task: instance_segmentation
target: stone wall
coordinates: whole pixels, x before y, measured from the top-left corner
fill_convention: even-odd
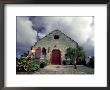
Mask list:
[[[46,56],[49,61],[50,59],[52,50],[55,49],[59,49],[61,52],[61,59],[64,60],[65,58],[65,53],[66,49],[70,47],[77,48],[78,44],[73,40],[60,31],[58,30],[56,30],[50,33],[39,41],[33,46],[33,49],[35,49],[39,47],[43,48],[44,46],[47,50],[47,56]],[[59,39],[54,39],[54,36],[57,35],[59,36]],[[49,53],[48,51],[49,48]]]

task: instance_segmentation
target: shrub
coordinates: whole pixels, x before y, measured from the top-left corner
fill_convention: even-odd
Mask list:
[[[70,65],[71,64],[71,60],[63,60],[63,64],[66,65]]]
[[[48,63],[48,60],[43,60],[45,59],[41,60],[36,60],[35,58],[27,57],[29,58],[25,57],[20,57],[22,58],[17,59],[19,58],[16,58],[16,72],[33,72],[37,71],[41,68],[45,67]]]
[[[36,61],[35,58],[31,58],[31,62],[28,67],[30,69],[27,71],[32,72],[34,72],[38,70],[39,70],[39,65]]]
[[[63,60],[63,65],[66,65],[66,60]]]
[[[39,65],[37,64],[31,64],[29,68],[29,72],[34,72],[39,70]]]
[[[36,61],[35,58],[30,58],[22,57],[18,60],[17,58],[16,63],[16,72],[33,72],[39,70],[39,65]]]
[[[26,72],[26,64],[27,66],[26,62],[26,58],[25,57],[21,57],[21,58],[16,60],[16,72]]]
[[[91,57],[89,63],[88,61],[88,66],[94,68],[94,57]]]
[[[74,65],[74,64],[73,60],[70,60],[70,65]]]
[[[47,60],[41,60],[40,63],[40,68],[44,68],[47,64]]]

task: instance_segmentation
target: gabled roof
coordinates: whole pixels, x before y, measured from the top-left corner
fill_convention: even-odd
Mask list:
[[[73,42],[77,44],[78,47],[78,43],[72,39],[64,33],[59,30],[55,30],[51,32],[42,38],[37,42],[34,44],[36,44],[43,39],[49,35],[55,32],[56,32],[60,33],[64,35],[68,38]]]

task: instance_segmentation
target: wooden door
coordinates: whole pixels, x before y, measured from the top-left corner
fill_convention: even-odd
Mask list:
[[[36,59],[40,59],[41,55],[41,49],[42,48],[38,47],[35,52],[35,57]]]
[[[61,53],[59,49],[53,49],[52,52],[51,60],[51,64],[58,65],[62,64],[61,63]]]

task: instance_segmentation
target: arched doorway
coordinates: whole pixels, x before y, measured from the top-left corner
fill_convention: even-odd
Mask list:
[[[51,60],[51,64],[58,65],[62,64],[61,63],[61,53],[59,49],[53,49],[52,51]]]

